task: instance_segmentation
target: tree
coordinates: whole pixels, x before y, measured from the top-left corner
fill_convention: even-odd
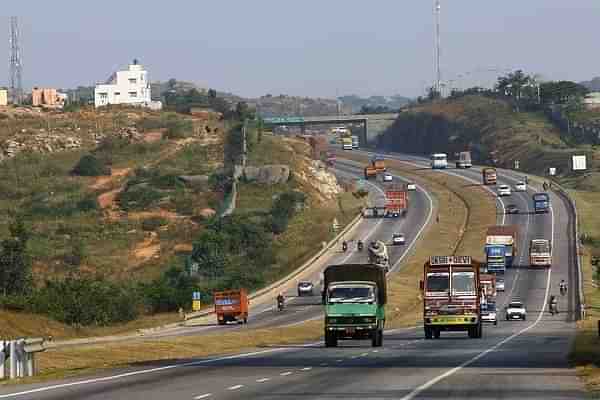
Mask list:
[[[517,112],[519,111],[519,103],[523,96],[523,87],[529,86],[533,83],[533,79],[530,75],[526,75],[522,70],[517,70],[508,74],[508,75],[499,77],[496,87],[499,92],[504,95],[514,99]]]
[[[550,82],[545,82],[540,85],[540,94],[543,104],[567,104],[571,100],[578,97],[582,97],[588,93],[588,89],[581,85],[571,81],[552,81]]]
[[[431,101],[436,100],[441,98],[441,92],[436,89],[434,86],[428,88],[427,97],[429,101]]]
[[[168,89],[171,90],[175,90],[176,85],[177,83],[176,79],[172,78],[168,80],[167,85]]]
[[[216,98],[217,97],[217,93],[215,89],[209,89],[208,92],[208,97],[212,99]]]
[[[0,257],[0,289],[4,296],[11,295],[19,295],[27,293],[31,288],[32,279],[31,272],[31,261],[27,247],[30,236],[30,234],[22,219],[19,217],[9,226],[10,236],[1,242]]]

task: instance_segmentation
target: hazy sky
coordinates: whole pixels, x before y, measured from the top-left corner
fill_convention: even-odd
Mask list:
[[[174,77],[246,96],[259,96],[267,93],[333,97],[337,94],[382,95],[399,94],[416,97],[433,79],[433,0],[358,1],[352,0],[307,0],[291,2],[286,0],[189,1],[87,0],[21,0],[4,3],[1,12],[5,28],[0,36],[0,54],[7,55],[0,69],[0,84],[8,84],[8,15],[18,15],[21,23],[25,86],[73,87],[103,81],[115,70],[137,57],[148,69],[152,80],[165,80]],[[600,0],[442,0],[442,61],[443,79],[455,79],[458,73],[472,72],[469,79],[454,84],[463,85],[488,83],[496,73],[482,71],[488,69],[521,68],[549,79],[585,80],[600,75]]]

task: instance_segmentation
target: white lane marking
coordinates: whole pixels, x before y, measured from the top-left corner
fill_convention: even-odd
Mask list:
[[[320,365],[321,367],[325,367],[329,365],[326,363],[321,363]]]
[[[362,353],[361,356],[363,357],[368,356],[368,353]]]
[[[499,342],[495,345],[480,353],[472,358],[436,377],[418,387],[408,394],[399,400],[411,400],[439,382],[466,367],[472,364],[515,338],[536,327],[543,318],[548,298],[550,286],[551,274],[551,269],[547,269],[547,279],[544,300],[540,311],[534,323],[528,326]],[[551,218],[551,236],[554,241],[554,227],[554,212],[552,206],[550,206]]]
[[[208,394],[198,395],[200,396],[196,396],[192,399],[196,400],[199,400],[207,398],[212,396],[212,393],[206,393]]]
[[[245,386],[240,384],[238,385],[232,386],[228,388],[227,389],[227,390],[231,390],[231,391],[240,389],[244,387]]]
[[[376,350],[372,350],[372,353],[377,353],[380,351]]]
[[[339,359],[335,361],[339,363],[344,361],[342,360],[344,359]]]
[[[300,370],[304,371],[308,371],[312,370],[312,367],[305,367]]]
[[[261,379],[257,379],[256,382],[258,383],[262,383],[266,382],[270,380],[270,378],[259,378]]]
[[[360,356],[356,356],[356,355],[349,358],[354,359],[355,359],[359,357]]]
[[[61,389],[72,387],[81,386],[116,380],[129,377],[159,372],[186,367],[203,365],[228,360],[246,358],[258,355],[270,354],[278,352],[294,351],[298,348],[308,347],[320,344],[323,342],[313,342],[313,343],[301,345],[296,348],[281,348],[271,349],[216,358],[212,359],[195,361],[185,363],[168,365],[166,366],[136,371],[114,375],[98,378],[89,379],[80,381],[51,385],[34,389],[18,392],[8,394],[0,395],[0,399],[6,398],[10,398]]]
[[[288,371],[280,373],[280,376],[288,376],[292,374],[294,372]]]

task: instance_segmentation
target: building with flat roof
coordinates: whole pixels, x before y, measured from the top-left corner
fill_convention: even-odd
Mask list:
[[[0,88],[0,106],[7,106],[8,104],[8,90],[4,88]]]
[[[590,110],[592,109],[596,109],[600,108],[600,92],[591,92],[584,96],[583,103],[586,109]]]
[[[155,109],[161,106],[161,102],[153,102],[151,99],[151,86],[148,77],[148,73],[135,59],[126,71],[118,71],[112,74],[110,78],[103,84],[97,84],[95,88],[94,101],[96,108],[112,104],[116,105],[120,104],[142,106]]]

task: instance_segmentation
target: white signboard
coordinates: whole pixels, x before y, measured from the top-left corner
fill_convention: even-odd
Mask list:
[[[458,265],[470,265],[472,264],[470,256],[430,256],[430,265],[434,266],[435,265],[451,265],[449,264]]]
[[[575,171],[581,170],[585,170],[587,169],[586,162],[586,156],[584,155],[581,155],[577,156],[572,156],[572,169]]]
[[[549,170],[549,175],[551,176],[555,176],[556,174],[556,168],[552,167],[550,167]]]

